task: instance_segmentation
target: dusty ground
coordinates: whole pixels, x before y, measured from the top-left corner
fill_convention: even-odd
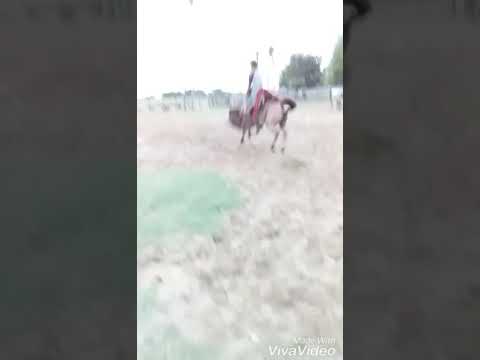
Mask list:
[[[301,103],[290,116],[287,125],[289,137],[285,154],[272,154],[268,148],[273,136],[265,129],[249,143],[239,146],[240,133],[227,126],[227,110],[190,113],[138,113],[138,147],[139,171],[172,167],[212,169],[237,185],[246,201],[245,206],[228,214],[225,219],[223,229],[214,236],[194,236],[181,246],[164,248],[160,245],[138,250],[138,285],[143,290],[158,282],[157,296],[164,306],[155,313],[156,323],[176,327],[182,335],[194,342],[225,348],[223,359],[268,358],[268,344],[292,344],[297,337],[334,337],[338,356],[342,354],[343,312],[343,235],[342,216],[343,212],[342,113],[331,110],[327,103]]]

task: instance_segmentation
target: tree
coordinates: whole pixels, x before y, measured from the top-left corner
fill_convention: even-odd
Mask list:
[[[322,74],[320,68],[322,58],[309,55],[296,54],[291,56],[289,65],[281,72],[280,85],[285,87],[297,89],[304,88],[311,88],[322,84]]]
[[[206,94],[201,90],[194,90],[192,93],[195,97],[200,98],[206,97]]]
[[[168,92],[163,94],[163,98],[167,99],[170,98],[174,98],[179,97],[184,95],[180,92]]]
[[[343,84],[343,36],[341,36],[337,42],[333,54],[332,58],[328,67],[326,71],[327,75],[327,83],[330,85],[338,85]]]

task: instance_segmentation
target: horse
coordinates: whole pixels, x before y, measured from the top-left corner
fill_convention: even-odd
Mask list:
[[[257,136],[265,124],[273,133],[274,137],[271,147],[271,151],[275,153],[275,144],[281,132],[283,135],[283,145],[281,149],[283,154],[285,150],[287,136],[286,125],[289,111],[295,109],[297,105],[295,101],[287,97],[281,98],[274,96],[264,90],[257,115],[257,121],[254,122],[251,113],[242,112],[237,109],[231,109],[229,115],[230,123],[236,127],[242,129],[242,136],[240,141],[240,145],[244,143],[245,134],[248,132],[249,140],[251,137],[251,128],[255,126]]]

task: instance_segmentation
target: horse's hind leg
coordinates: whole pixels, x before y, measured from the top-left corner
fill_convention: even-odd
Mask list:
[[[243,117],[241,125],[242,131],[242,136],[240,142],[240,144],[243,144],[244,142],[245,134],[246,132],[247,120],[248,119],[244,118]]]

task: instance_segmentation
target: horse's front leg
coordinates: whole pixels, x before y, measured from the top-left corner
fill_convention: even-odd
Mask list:
[[[283,141],[283,145],[281,149],[282,155],[285,151],[287,138],[287,132],[285,128],[282,128]]]
[[[271,146],[271,151],[274,152],[275,152],[275,145],[277,140],[279,136],[279,132],[278,129],[275,133],[274,139]]]
[[[242,123],[242,134],[240,142],[240,144],[243,144],[244,143],[245,131],[246,133],[245,124],[245,120],[243,120]]]

